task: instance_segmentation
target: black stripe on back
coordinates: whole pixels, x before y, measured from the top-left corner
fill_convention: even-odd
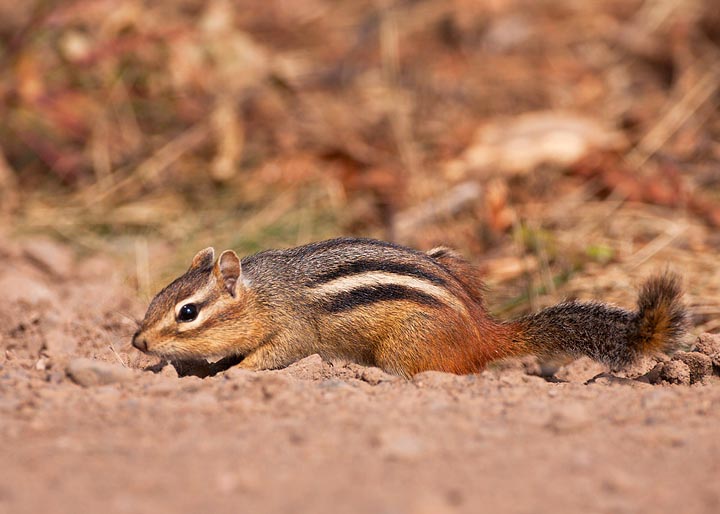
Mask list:
[[[369,260],[363,259],[344,263],[335,268],[320,274],[305,285],[311,287],[320,285],[341,277],[356,275],[368,272],[378,271],[401,275],[410,276],[426,280],[439,285],[446,285],[446,280],[438,276],[423,270],[414,265],[397,262]]]
[[[372,286],[358,287],[329,297],[318,302],[321,307],[328,312],[333,313],[337,313],[347,311],[362,306],[385,301],[402,300],[411,301],[423,305],[434,307],[440,307],[444,305],[441,301],[432,296],[413,288],[395,284],[385,284]]]

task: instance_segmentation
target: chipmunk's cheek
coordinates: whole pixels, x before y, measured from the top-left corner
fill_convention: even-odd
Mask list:
[[[215,354],[216,350],[213,345],[211,340],[205,338],[201,339],[194,339],[186,342],[186,348],[187,352],[197,357],[204,358]]]
[[[155,344],[150,343],[147,353],[166,359],[184,359],[201,358],[205,356],[204,345],[200,342],[194,339],[179,334],[172,337],[164,337]]]

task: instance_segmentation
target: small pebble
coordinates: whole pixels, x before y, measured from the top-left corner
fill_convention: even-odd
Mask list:
[[[179,376],[178,372],[175,366],[167,364],[160,369],[159,374],[164,377],[177,379]]]
[[[695,347],[695,351],[699,352],[709,357],[710,357],[716,373],[720,374],[720,334],[715,334],[705,333],[700,335],[696,341]]]
[[[326,374],[325,372],[328,365],[318,354],[314,354],[295,362],[286,368],[285,372],[291,376],[303,379],[310,380],[322,378]]]
[[[84,387],[98,386],[127,381],[134,377],[134,373],[131,369],[118,365],[86,358],[76,358],[71,361],[67,367],[66,371],[68,376],[75,382]]]
[[[688,385],[691,383],[690,376],[690,369],[687,364],[679,360],[673,360],[663,364],[662,370],[660,375],[663,380],[672,384]]]
[[[377,385],[383,382],[394,382],[400,380],[398,376],[391,375],[376,367],[368,367],[363,369],[359,374],[359,378],[363,381],[368,383],[372,385]]]
[[[676,352],[673,356],[673,361],[680,361],[684,363],[688,366],[690,374],[690,383],[696,383],[706,376],[712,374],[713,365],[710,357],[704,354],[697,352]]]

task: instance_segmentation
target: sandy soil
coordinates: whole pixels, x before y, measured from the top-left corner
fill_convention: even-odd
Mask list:
[[[543,379],[535,362],[509,363],[473,377],[426,372],[407,382],[372,368],[326,363],[313,356],[284,370],[255,373],[232,369],[208,378],[181,376],[169,365],[156,372],[144,369],[156,363],[130,348],[127,341],[145,307],[126,288],[110,263],[95,257],[78,266],[70,250],[44,239],[23,243],[0,242],[0,290],[7,301],[0,313],[0,512],[359,512],[366,513],[535,512],[595,512],[720,513],[720,379],[714,376],[697,377],[693,385],[673,385],[656,378],[657,384],[606,375],[590,380],[604,369],[592,363],[577,360]]]

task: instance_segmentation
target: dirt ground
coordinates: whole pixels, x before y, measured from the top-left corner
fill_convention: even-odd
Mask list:
[[[472,377],[426,372],[409,381],[353,364],[325,363],[314,355],[284,370],[255,373],[234,369],[206,378],[179,376],[173,367],[146,369],[157,363],[129,347],[129,337],[144,309],[111,263],[101,258],[86,258],[80,266],[70,249],[42,238],[21,243],[0,241],[0,287],[7,302],[0,315],[0,470],[0,512],[359,512],[363,513],[538,512],[594,512],[715,513],[720,511],[720,378],[708,375],[691,385],[656,384],[603,374],[603,368],[588,361],[569,363],[543,379],[534,363],[510,362]]]
[[[720,13],[716,0],[452,0],[181,0],[75,0],[63,2],[0,0],[0,373],[0,513],[284,512],[396,514],[584,512],[720,513],[720,146]],[[409,382],[372,369],[310,357],[284,370],[253,373],[233,369],[200,379],[195,368],[164,366],[128,344],[151,296],[204,246],[246,254],[343,235],[370,236],[422,249],[451,245],[481,267],[489,287],[488,304],[499,317],[519,316],[567,298],[601,299],[631,308],[641,279],[668,268],[682,275],[691,327],[682,355],[646,361],[615,376],[586,359],[555,366],[530,360],[503,363],[473,377],[424,372]]]

